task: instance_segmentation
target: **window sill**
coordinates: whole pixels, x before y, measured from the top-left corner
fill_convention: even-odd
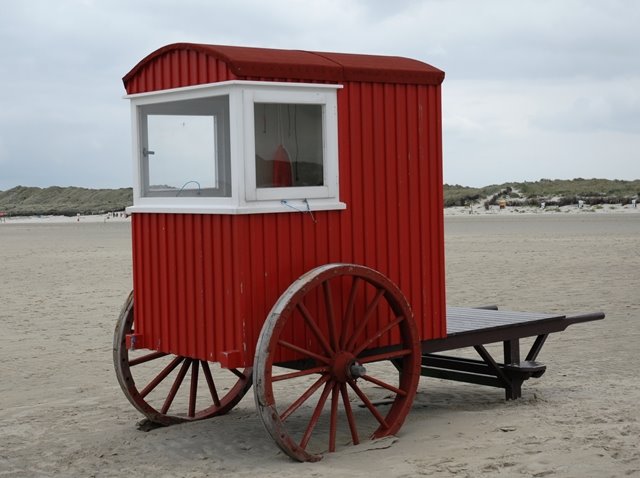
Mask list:
[[[151,204],[131,206],[125,209],[127,214],[146,213],[187,214],[221,214],[230,215],[253,214],[276,213],[293,213],[298,212],[302,213],[329,210],[342,210],[346,209],[346,203],[328,199],[310,199],[307,201],[298,200],[276,201],[264,201],[256,204],[234,205],[196,205],[192,204],[188,205],[151,205]]]

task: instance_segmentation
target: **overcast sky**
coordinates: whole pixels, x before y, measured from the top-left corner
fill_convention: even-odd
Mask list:
[[[121,79],[143,56],[168,43],[185,42],[396,55],[414,58],[431,64],[447,72],[443,87],[444,181],[472,186],[547,178],[582,178],[640,179],[640,2],[607,0],[522,1],[426,0],[220,0],[0,0],[0,191],[19,185],[40,186],[126,187],[131,185],[130,116]]]

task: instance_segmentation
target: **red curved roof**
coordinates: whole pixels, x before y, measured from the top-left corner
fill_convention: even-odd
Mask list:
[[[338,82],[353,81],[411,84],[423,84],[438,85],[444,80],[444,72],[428,64],[415,60],[401,57],[305,51],[183,43],[177,43],[162,47],[141,60],[123,79],[127,91],[131,93],[129,85],[140,73],[168,55],[191,52],[223,62],[236,79],[250,79],[259,78],[280,80]]]

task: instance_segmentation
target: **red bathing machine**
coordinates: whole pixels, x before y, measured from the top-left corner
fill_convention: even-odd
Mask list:
[[[158,178],[183,192],[169,197],[149,186],[161,146],[138,140],[134,154],[143,155],[145,148],[156,153],[138,163],[135,204],[131,209],[133,225],[134,295],[142,347],[151,347],[235,367],[251,365],[260,328],[278,297],[303,273],[326,263],[351,263],[372,267],[396,283],[412,306],[422,340],[445,336],[445,318],[440,89],[444,73],[426,64],[403,58],[200,45],[178,44],[159,49],[140,62],[123,80],[133,103],[139,126],[145,117],[150,121],[163,103],[151,103],[157,99],[186,108],[174,117],[178,121],[189,115],[188,105],[211,102],[210,116],[198,116],[203,123],[214,118],[219,124],[219,136],[232,134],[234,144],[210,145],[185,167],[186,151],[172,164],[159,164]],[[272,158],[281,142],[287,149],[293,175],[291,188],[259,181],[272,178]],[[200,171],[196,162],[207,153],[217,153],[218,182],[229,182],[226,194],[214,187],[213,160]],[[171,135],[172,149],[182,147]],[[197,186],[200,181],[202,196],[194,197]],[[159,119],[173,113],[158,111]]]
[[[256,405],[265,428],[284,452],[297,460],[315,460],[346,443],[358,444],[365,435],[374,438],[396,433],[409,412],[421,374],[461,380],[462,370],[469,371],[467,381],[506,388],[508,398],[518,398],[522,381],[541,371],[539,364],[521,367],[515,340],[531,331],[506,333],[504,323],[492,325],[502,336],[459,326],[467,317],[467,310],[447,311],[445,304],[442,163],[441,86],[445,73],[420,61],[397,57],[206,45],[180,43],[162,47],[139,62],[123,79],[132,110],[134,174],[134,203],[132,207],[133,289],[121,312],[114,338],[114,362],[118,379],[128,400],[153,423],[165,424],[213,417],[230,411],[253,385]],[[505,342],[505,365],[481,355],[484,362],[452,360],[432,371],[429,353],[483,343]],[[542,344],[526,360],[532,363]],[[495,311],[482,324],[497,320]],[[534,320],[548,320],[552,316],[534,316]]]

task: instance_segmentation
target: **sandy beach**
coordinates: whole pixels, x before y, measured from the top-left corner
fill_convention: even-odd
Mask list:
[[[640,214],[612,210],[607,213],[471,214],[462,208],[460,213],[449,212],[445,218],[448,304],[464,306],[495,304],[503,309],[560,312],[567,315],[602,310],[608,315],[604,321],[576,325],[550,337],[538,359],[549,367],[543,377],[525,382],[521,400],[505,402],[503,390],[423,378],[412,410],[398,436],[329,454],[319,464],[295,463],[283,455],[267,435],[257,415],[251,392],[228,416],[142,432],[135,425],[142,418],[121,393],[112,366],[112,336],[118,312],[131,287],[130,222],[125,219],[10,221],[0,224],[0,477],[107,477],[116,476],[199,477],[209,476],[266,477],[375,476],[398,477],[609,477],[640,476],[640,245]]]

